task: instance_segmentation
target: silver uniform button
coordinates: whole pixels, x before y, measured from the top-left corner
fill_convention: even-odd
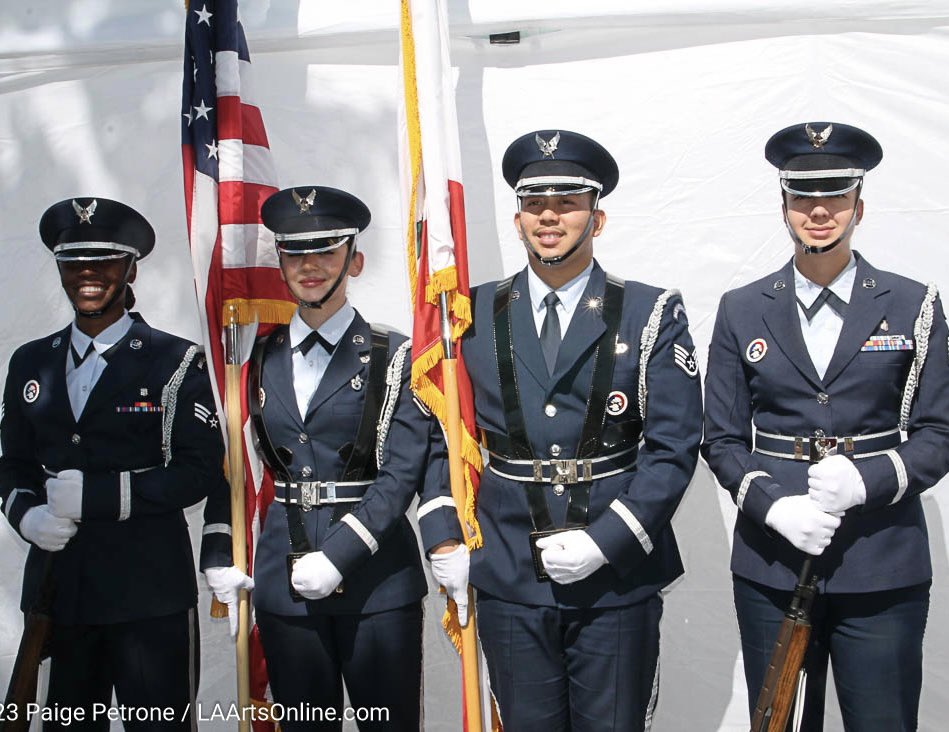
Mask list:
[[[822,405],[827,405],[830,399],[829,395],[823,392],[819,392],[816,397],[819,404]]]
[[[562,496],[566,490],[562,484],[555,484],[553,487],[553,491],[554,495],[558,496]]]
[[[546,416],[551,418],[557,415],[557,408],[552,404],[546,404],[544,410]]]
[[[561,447],[557,444],[553,444],[549,447],[549,451],[552,456],[557,457],[561,452]]]
[[[309,466],[304,466],[301,470],[301,474],[304,478],[308,478],[311,477],[312,473],[312,468]]]
[[[308,442],[309,438],[307,434],[305,433],[300,433],[298,436],[298,441],[302,444],[304,444]]]
[[[814,435],[812,435],[816,438],[823,438],[826,436],[824,431],[822,429],[818,429],[814,431]]]
[[[79,445],[81,441],[81,437],[78,433],[74,433],[71,437],[71,441],[73,445]]]

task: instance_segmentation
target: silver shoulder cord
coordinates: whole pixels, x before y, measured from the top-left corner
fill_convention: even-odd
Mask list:
[[[654,305],[646,326],[642,332],[640,348],[638,399],[641,420],[645,425],[648,393],[647,384],[647,366],[657,339],[663,311],[667,302],[671,297],[681,295],[680,291],[676,289],[668,289],[659,295]]]
[[[163,387],[161,396],[162,416],[162,451],[164,459],[164,466],[168,465],[172,459],[171,444],[172,430],[176,409],[178,392],[188,369],[199,349],[197,345],[191,345],[186,351],[180,364],[167,383]]]
[[[928,352],[928,344],[932,326],[935,298],[939,295],[935,283],[929,283],[916,320],[914,325],[915,355],[904,387],[900,411],[900,421],[899,426],[901,430],[907,430],[911,408]]]
[[[382,466],[384,446],[401,390],[402,373],[406,356],[411,346],[411,341],[407,340],[399,346],[387,368],[386,375],[386,389],[377,427],[376,458],[377,468]]]

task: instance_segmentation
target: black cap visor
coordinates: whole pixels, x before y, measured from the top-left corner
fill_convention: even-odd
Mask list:
[[[322,253],[332,251],[345,245],[353,239],[359,229],[352,228],[321,232],[302,232],[298,234],[284,235],[276,235],[276,246],[279,252],[293,256],[314,253]]]
[[[862,171],[850,170],[851,175],[844,176],[827,174],[840,171],[812,171],[822,175],[822,177],[812,176],[800,177],[796,174],[782,171],[781,178],[781,186],[785,192],[804,197],[827,197],[843,195],[856,189],[862,180]]]
[[[137,248],[113,242],[70,242],[56,245],[53,249],[54,258],[59,262],[86,261],[106,261],[129,257],[136,259],[139,253]]]

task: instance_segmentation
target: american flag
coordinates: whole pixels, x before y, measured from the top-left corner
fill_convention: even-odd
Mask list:
[[[277,189],[275,170],[260,109],[255,104],[248,48],[235,0],[191,0],[187,11],[181,123],[185,205],[204,343],[208,353],[219,414],[223,415],[224,369],[223,327],[231,318],[244,327],[245,340],[253,338],[254,324],[259,324],[261,333],[290,319],[295,307],[281,278],[272,234],[260,223],[260,204]],[[255,540],[274,489],[252,449],[245,451],[248,574],[251,570]],[[266,698],[267,674],[256,626],[250,636],[250,691],[252,699],[260,703]],[[245,446],[251,444],[245,403],[240,411]],[[272,725],[254,722],[255,730],[272,729]]]

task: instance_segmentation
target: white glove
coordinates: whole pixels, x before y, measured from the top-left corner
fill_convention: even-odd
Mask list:
[[[343,578],[337,569],[322,551],[307,553],[294,563],[291,579],[292,586],[306,599],[317,600],[327,597],[339,586]]]
[[[255,585],[254,580],[235,566],[227,567],[214,567],[203,570],[210,589],[219,602],[227,605],[230,624],[230,637],[236,637],[238,626],[238,602],[240,590],[253,590]]]
[[[81,519],[82,507],[83,473],[78,470],[70,469],[60,471],[55,478],[48,478],[45,483],[49,508],[55,516],[76,520]]]
[[[840,523],[840,518],[821,510],[808,495],[796,495],[778,499],[770,508],[765,519],[766,524],[779,533],[798,549],[812,555],[820,555],[830,543],[836,529]]]
[[[570,584],[584,579],[607,563],[607,559],[593,539],[583,530],[574,530],[540,538],[535,545],[542,550],[541,557],[545,569],[552,580],[560,584]]]
[[[438,583],[445,588],[447,594],[457,605],[459,623],[463,627],[467,625],[468,611],[468,584],[470,556],[466,544],[459,544],[453,551],[431,555],[431,567],[433,576]]]
[[[832,455],[810,466],[808,472],[808,495],[822,510],[829,512],[842,512],[866,502],[866,490],[862,477],[852,461],[841,455]]]
[[[23,537],[43,550],[50,552],[61,551],[78,530],[76,523],[71,519],[54,516],[46,504],[29,508],[21,519],[19,530]]]

